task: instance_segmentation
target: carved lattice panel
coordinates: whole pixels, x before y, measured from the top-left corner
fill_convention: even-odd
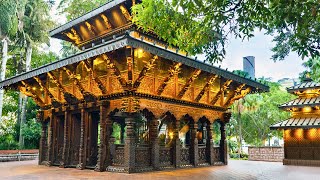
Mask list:
[[[160,148],[159,153],[159,157],[160,165],[163,166],[168,166],[173,165],[173,155],[172,150],[171,148],[161,147]]]
[[[150,148],[148,147],[137,147],[135,157],[136,162],[136,166],[145,167],[146,167],[151,165],[151,161],[150,156],[151,158],[150,152]]]
[[[221,161],[220,156],[220,147],[214,147],[213,150],[214,157],[213,155],[214,162]]]
[[[198,149],[199,163],[205,163],[206,161],[206,147],[199,147]]]
[[[123,88],[119,81],[116,77],[112,76],[113,77],[110,77],[109,81],[113,83],[110,83],[109,85],[110,93],[114,93],[123,92]]]
[[[186,92],[182,99],[183,100],[189,101],[193,101],[194,99],[193,95],[194,93],[194,88],[192,87],[190,87]]]
[[[182,166],[183,165],[190,164],[190,157],[189,148],[181,148],[180,158]]]
[[[116,149],[113,161],[113,165],[115,166],[119,166],[124,165],[124,148],[122,147],[117,147],[117,149]]]
[[[175,84],[173,80],[170,80],[164,90],[162,94],[162,96],[171,97],[175,97],[175,92],[176,92],[175,88]]]
[[[154,93],[154,90],[155,86],[154,88],[155,83],[154,82],[154,78],[150,77],[145,77],[142,81],[138,89],[138,92],[152,94]]]

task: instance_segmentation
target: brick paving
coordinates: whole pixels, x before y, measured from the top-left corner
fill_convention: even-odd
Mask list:
[[[162,179],[175,180],[193,179],[198,180],[213,179],[224,180],[255,179],[275,179],[279,180],[284,179],[288,179],[292,180],[297,179],[301,180],[308,179],[314,180],[316,179],[320,179],[320,167],[285,166],[278,162],[243,161],[233,160],[229,160],[229,166],[220,166],[199,168],[174,170],[170,171],[162,171],[131,174],[127,174],[103,172],[95,172],[91,170],[64,169],[56,167],[52,167],[38,166],[36,161],[8,162],[0,163],[0,179],[19,179],[23,180],[34,179],[74,180],[74,179],[87,180],[91,179],[134,180],[158,180]]]

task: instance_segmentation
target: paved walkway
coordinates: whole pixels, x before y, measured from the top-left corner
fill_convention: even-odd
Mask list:
[[[169,180],[192,179],[199,180],[214,179],[221,180],[225,179],[229,180],[248,179],[291,179],[289,180],[297,179],[301,180],[308,179],[314,180],[315,179],[320,179],[320,167],[311,167],[283,166],[282,163],[268,162],[246,161],[230,160],[228,166],[198,168],[190,169],[184,169],[168,171],[149,172],[145,173],[129,174],[102,172],[95,172],[91,170],[63,169],[56,167],[52,167],[38,166],[36,161],[10,162],[0,163],[0,179],[19,179],[23,180],[32,179],[37,179],[41,180],[46,179],[61,180],[82,179],[80,180],[92,179],[123,180],[121,179],[130,180],[158,180],[162,179]]]

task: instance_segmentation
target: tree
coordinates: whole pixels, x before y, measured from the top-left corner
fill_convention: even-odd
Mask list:
[[[207,0],[203,1],[197,0],[143,0],[141,4],[135,5],[132,9],[134,17],[133,22],[146,31],[153,31],[171,45],[177,46],[181,49],[186,51],[192,54],[205,53],[210,62],[222,61],[226,53],[225,48],[226,43],[232,34],[235,38],[249,39],[254,36],[253,33],[256,29],[266,30],[268,34],[275,35],[276,46],[272,49],[275,53],[272,57],[273,60],[282,60],[287,56],[290,51],[295,51],[303,58],[307,56],[315,57],[319,55],[320,47],[320,13],[318,13],[320,5],[318,0],[299,1],[269,0],[232,0],[228,1],[214,0]]]
[[[288,112],[283,111],[278,108],[278,106],[288,101],[292,100],[294,96],[280,89],[280,85],[276,83],[268,82],[268,84],[270,87],[270,92],[258,94],[247,95],[244,99],[239,102],[234,104],[232,108],[232,118],[230,123],[230,127],[233,134],[237,135],[238,146],[242,145],[241,144],[241,139],[244,139],[246,143],[253,144],[251,145],[261,146],[271,133],[278,136],[276,131],[271,132],[269,127],[273,124],[288,119],[290,116]],[[242,109],[239,112],[238,108]]]
[[[66,15],[67,19],[70,20],[74,19],[96,8],[109,1],[111,0],[61,0],[58,6],[58,9],[60,9],[60,13]]]
[[[299,79],[300,78],[301,82],[302,81],[306,78],[310,77],[313,81],[320,82],[320,56],[316,56],[318,57],[311,58],[307,61],[303,63],[303,65],[307,70],[303,71],[305,72],[300,73]]]
[[[31,70],[31,60],[33,48],[38,46],[44,43],[49,44],[49,38],[48,31],[53,27],[53,23],[50,19],[49,10],[49,4],[43,0],[25,0],[25,7],[23,12],[21,16],[23,19],[21,27],[22,30],[18,34],[16,43],[20,45],[21,49],[25,49],[25,66],[24,71],[28,71]],[[28,98],[20,93],[19,104],[19,112],[21,112],[18,117],[21,118],[17,121],[21,123],[20,128],[21,126],[20,133],[20,147],[24,147],[24,140],[23,136],[22,129],[26,121],[26,106]]]
[[[0,77],[0,81],[3,81],[5,78],[7,59],[8,61],[8,44],[10,36],[14,36],[17,32],[18,28],[18,24],[17,7],[18,9],[17,3],[19,3],[15,0],[0,0],[0,40],[2,43],[2,55],[1,66]],[[4,92],[1,88],[0,91],[0,123],[2,118],[3,97]]]

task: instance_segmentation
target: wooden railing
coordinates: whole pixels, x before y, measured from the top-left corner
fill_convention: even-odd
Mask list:
[[[37,150],[20,150],[22,151],[16,150],[2,150],[4,151],[0,151],[0,162],[17,161],[32,160],[37,159],[39,155],[39,151]]]

